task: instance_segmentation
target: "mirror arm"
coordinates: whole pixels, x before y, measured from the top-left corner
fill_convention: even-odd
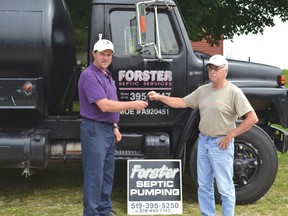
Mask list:
[[[144,4],[145,9],[146,8],[152,5],[154,5],[155,22],[156,34],[156,39],[157,47],[155,43],[149,43],[143,42],[143,39],[141,33],[141,26],[137,28],[138,36],[138,43],[142,48],[144,47],[153,46],[156,53],[156,55],[159,60],[163,60],[162,54],[161,51],[161,44],[159,28],[158,11],[157,3],[163,3],[166,7],[167,5],[168,10],[171,10],[172,6],[171,8],[165,1],[161,0],[151,0],[149,1],[145,1],[137,3],[136,6],[137,20],[138,26],[141,22],[141,16],[139,6],[140,4]],[[169,59],[168,62],[171,62],[171,59]],[[146,16],[146,14],[143,15]]]
[[[157,48],[155,45],[155,50],[157,55],[159,59],[162,59],[161,49],[160,44],[161,46],[160,36],[159,29],[158,16],[158,12],[156,4],[154,7],[155,14],[156,30],[157,44]]]

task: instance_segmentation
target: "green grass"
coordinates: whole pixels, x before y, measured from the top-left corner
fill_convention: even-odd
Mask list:
[[[82,215],[82,185],[83,181],[82,174],[81,163],[54,163],[49,165],[46,169],[38,170],[31,176],[27,178],[21,176],[21,170],[17,169],[0,169],[1,174],[0,181],[0,216],[44,216],[48,215],[55,216],[71,216]],[[249,215],[270,216],[287,215],[288,209],[288,154],[285,155],[279,154],[279,168],[277,177],[272,187],[266,195],[255,203],[248,205],[237,205],[235,215],[247,216]],[[127,211],[126,207],[127,203],[126,188],[127,190],[126,162],[118,162],[116,166],[115,180],[112,197],[113,207],[120,216],[125,215]],[[196,189],[192,183],[188,174],[185,174],[183,180],[183,215],[200,215],[198,207]],[[217,204],[217,215],[221,215],[221,207]]]

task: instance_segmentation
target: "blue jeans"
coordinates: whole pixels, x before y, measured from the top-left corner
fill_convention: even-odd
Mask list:
[[[217,144],[223,137],[217,137],[215,138],[204,135],[200,132],[198,142],[197,164],[198,184],[198,198],[201,214],[209,216],[216,215],[215,205],[214,190],[214,177],[216,180],[218,190],[221,195],[222,201],[222,216],[230,216],[234,215],[235,203],[236,200],[235,195],[235,189],[233,179],[233,171],[234,149],[234,138],[231,142],[226,150],[220,149]]]
[[[92,216],[97,215],[103,216],[107,214],[112,210],[111,206],[112,204],[110,196],[112,191],[115,165],[115,146],[113,125],[94,121],[83,118],[81,125],[81,140],[82,162],[84,178],[83,199],[84,210],[83,211],[83,216]]]

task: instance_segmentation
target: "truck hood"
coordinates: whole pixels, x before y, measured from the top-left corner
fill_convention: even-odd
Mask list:
[[[258,87],[263,86],[268,87],[268,86],[272,87],[276,87],[278,86],[277,81],[277,76],[281,76],[282,72],[280,68],[269,65],[262,64],[242,61],[232,60],[228,60],[229,66],[229,70],[227,79],[228,79],[235,84],[240,87],[251,86]]]
[[[273,66],[264,64],[249,62],[245,61],[226,59],[228,60],[229,68],[227,79],[232,82],[236,85],[240,87],[278,87],[277,80],[277,76],[282,74],[281,68]],[[196,56],[201,57],[203,60],[205,65],[207,64],[211,55],[195,51]],[[205,70],[207,73],[208,78],[208,71],[206,67]]]

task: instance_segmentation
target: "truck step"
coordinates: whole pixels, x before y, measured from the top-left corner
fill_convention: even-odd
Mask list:
[[[144,158],[144,154],[140,151],[133,150],[135,151],[127,150],[115,150],[115,158],[119,159],[122,158]]]

